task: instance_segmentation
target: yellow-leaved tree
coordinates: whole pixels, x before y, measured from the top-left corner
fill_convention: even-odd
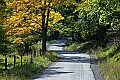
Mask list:
[[[34,40],[34,37],[30,35],[31,33],[35,32],[39,33],[40,37],[41,35],[42,43],[42,52],[43,54],[46,50],[46,40],[47,28],[48,26],[52,26],[52,25],[60,20],[63,20],[64,19],[60,13],[59,12],[55,12],[54,9],[57,6],[62,6],[62,4],[65,4],[69,6],[71,3],[73,1],[74,4],[75,0],[72,0],[70,2],[67,0],[62,1],[64,0],[13,0],[13,2],[9,2],[9,0],[6,0],[6,4],[8,8],[12,10],[11,13],[7,18],[4,24],[5,26],[5,28],[9,37],[7,38],[11,39],[12,38],[14,44],[18,45],[19,44],[23,44],[24,42],[33,38]]]

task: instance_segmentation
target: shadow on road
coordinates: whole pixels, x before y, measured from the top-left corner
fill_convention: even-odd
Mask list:
[[[74,72],[68,71],[63,71],[65,72],[61,71],[54,70],[55,66],[53,69],[49,69],[48,68],[47,73],[46,72],[44,76],[40,76],[39,78],[44,78],[53,76],[57,75],[57,76],[62,74],[62,75],[66,74],[70,74]]]
[[[77,63],[90,63],[90,58],[82,57],[71,57],[67,56],[65,57],[60,59],[55,62],[64,62]]]
[[[41,73],[45,75],[41,75],[40,77],[40,74],[37,75],[30,79],[28,80],[32,80],[39,79],[37,80],[42,79],[49,77],[54,76],[55,76],[68,74],[72,74],[74,72],[68,71],[58,71],[59,68],[59,70],[65,67],[49,67],[44,71]]]
[[[47,48],[47,50],[51,50],[50,51],[58,53],[60,56],[61,57],[57,60],[53,62],[55,62],[54,64],[49,66],[46,70],[41,73],[44,75],[39,74],[35,76],[34,77],[34,78],[28,80],[44,80],[48,79],[46,80],[50,79],[51,80],[51,77],[57,77],[58,80],[59,76],[64,75],[71,74],[73,75],[75,71],[76,73],[75,68],[74,70],[75,67],[77,68],[76,70],[81,70],[79,69],[78,65],[80,65],[81,65],[81,68],[84,64],[85,66],[89,71],[89,68],[88,67],[92,64],[97,64],[95,58],[90,56],[90,55],[83,53],[75,51],[66,51],[64,50],[64,46],[66,46],[67,42],[67,40],[60,40],[56,41],[50,44],[49,45]],[[73,67],[69,68],[71,67],[67,65],[69,65],[74,66],[74,67]],[[76,66],[74,65],[77,65],[77,66]]]

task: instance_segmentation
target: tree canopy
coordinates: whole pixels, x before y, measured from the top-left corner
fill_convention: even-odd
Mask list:
[[[96,36],[99,38],[105,38],[107,35],[107,29],[109,29],[113,30],[120,27],[119,26],[120,22],[119,24],[120,18],[119,20],[120,12],[120,6],[119,0],[79,0],[81,1],[75,0],[1,0],[1,10],[0,14],[2,15],[0,18],[1,19],[0,23],[2,27],[1,31],[5,30],[5,34],[7,35],[7,39],[11,41],[15,46],[19,44],[23,44],[29,42],[29,41],[34,42],[35,39],[42,39],[43,45],[44,46],[43,50],[46,46],[45,45],[47,35],[52,35],[57,32],[64,36],[72,36],[74,40],[76,38],[79,42],[80,38],[84,38],[84,40],[90,40],[92,36],[98,35]]]

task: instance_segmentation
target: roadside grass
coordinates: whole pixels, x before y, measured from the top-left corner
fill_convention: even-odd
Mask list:
[[[29,58],[31,57],[27,56],[23,56],[23,62],[24,62],[23,66],[20,66],[20,58],[17,58],[17,65],[14,69],[13,65],[12,65],[8,67],[9,69],[3,73],[4,75],[3,77],[1,72],[0,79],[1,80],[26,80],[34,75],[38,73],[40,73],[40,71],[41,71],[47,67],[51,62],[57,59],[58,55],[55,53],[48,51],[50,52],[48,52],[43,56],[38,56],[33,58],[33,63],[31,64],[29,60],[31,60]],[[8,65],[11,64],[13,64],[13,58],[12,57],[10,58],[9,56],[8,61]],[[2,65],[1,64],[4,63],[4,60],[3,60],[0,65],[1,65],[0,67],[0,69],[4,69],[4,65]],[[3,59],[5,58],[2,56],[0,56],[1,59]],[[19,55],[18,57],[20,57]]]
[[[99,64],[100,69],[102,73],[104,76],[105,80],[120,80],[120,59],[119,61],[107,60],[108,61],[103,61],[100,63]],[[116,60],[113,58],[112,58],[112,59]]]
[[[8,69],[14,68],[14,57],[12,55],[11,57],[7,57],[7,63]],[[4,68],[5,56],[0,55],[0,61],[1,59],[0,64],[0,69],[4,70]],[[29,55],[27,56],[23,56],[23,61],[22,59],[24,65],[26,63],[28,62],[29,62],[30,55],[29,57]],[[20,55],[16,55],[16,66],[20,66]]]
[[[65,50],[74,51],[79,51],[85,53],[89,53],[87,54],[93,55],[97,58],[99,67],[105,79],[106,80],[120,80],[120,41],[118,42],[112,42],[114,41],[110,42],[103,42],[93,41],[90,41],[82,43],[77,43],[77,42],[72,44],[64,49],[67,49]]]
[[[7,59],[8,70],[4,70],[5,68],[4,69],[5,57],[1,55],[0,56],[0,80],[26,80],[31,77],[38,73],[39,73],[43,70],[55,60],[59,57],[58,54],[54,53],[56,52],[47,51],[44,55],[40,55],[41,43],[40,41],[39,43],[31,46],[33,48],[31,49],[36,49],[36,53],[38,54],[34,55],[33,56],[33,63],[30,63],[30,58],[31,58],[30,54],[24,55],[22,60],[23,64],[21,67],[21,63],[20,59],[21,61],[21,57],[20,55],[16,55],[16,65],[14,68],[14,56],[8,56]],[[50,42],[47,42],[47,46],[49,43]]]

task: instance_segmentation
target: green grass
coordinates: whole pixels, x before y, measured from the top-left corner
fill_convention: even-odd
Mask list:
[[[110,59],[111,60],[103,61],[100,63],[99,64],[100,69],[102,73],[104,76],[105,80],[120,80],[120,60],[118,61],[113,61],[116,59],[112,60]]]
[[[43,56],[41,56],[33,57],[33,62],[31,65],[30,60],[30,56],[23,56],[23,66],[20,66],[20,56],[17,56],[17,64],[15,68],[14,69],[13,62],[13,57],[9,58],[11,57],[8,57],[8,70],[6,71],[4,71],[4,76],[2,76],[2,73],[1,73],[0,76],[0,80],[25,80],[29,78],[38,73],[44,69],[53,61],[57,59],[58,55],[55,53],[48,51],[50,52],[48,52]],[[1,61],[0,64],[0,68],[1,72],[2,72],[3,69],[4,69],[4,56],[0,56]]]
[[[98,60],[98,64],[101,71],[105,79],[106,80],[120,80],[120,42],[103,42],[93,41],[90,41],[82,43],[77,43],[77,42],[72,44],[68,47],[64,48],[67,50],[74,51],[79,51],[81,52],[90,54],[95,56]]]
[[[13,56],[9,57],[8,55],[7,60],[8,69],[10,69],[14,67],[14,57]],[[0,65],[0,69],[4,69],[5,56],[0,55],[0,61],[1,59]],[[22,59],[24,65],[25,64],[28,62],[29,62],[30,58],[30,55],[26,56],[23,56],[23,61]],[[16,55],[16,66],[20,66],[20,55]]]
[[[41,73],[39,72],[41,71],[47,67],[51,62],[57,59],[58,55],[55,53],[51,53],[47,52],[44,56],[38,56],[33,58],[33,62],[34,63],[30,64],[30,60],[29,60],[26,62],[24,62],[28,59],[30,59],[29,56],[24,56],[23,59],[24,65],[22,66],[20,66],[20,58],[17,58],[17,63],[18,63],[16,67],[15,68],[11,65],[7,71],[4,71],[4,75],[3,77],[1,73],[0,80],[25,80],[31,77],[37,73]],[[12,58],[8,58],[8,65],[11,64],[13,64],[13,60],[12,59],[14,58],[10,57]],[[4,65],[1,65],[1,69],[4,69]],[[3,60],[5,58],[1,56],[0,56]],[[1,63],[3,63],[2,61]]]
[[[28,55],[23,56],[22,63],[23,61],[23,65],[21,67],[20,59],[21,61],[21,56],[16,53],[17,54],[16,57],[16,66],[14,69],[14,55],[13,57],[14,53],[12,56],[7,55],[7,60],[8,70],[3,70],[5,69],[4,67],[5,57],[1,55],[0,56],[0,80],[26,80],[31,77],[38,73],[39,73],[43,70],[49,65],[50,65],[51,62],[55,60],[59,57],[58,54],[55,53],[50,51],[47,51],[44,55],[40,56],[40,54],[38,54],[35,56],[33,56],[33,63],[30,63],[30,59],[31,57],[32,56]],[[37,44],[35,44],[31,46],[32,49],[36,49],[36,53],[40,53],[40,50],[42,46],[41,47],[41,43]],[[52,42],[54,41],[49,41],[48,40],[47,45]]]

